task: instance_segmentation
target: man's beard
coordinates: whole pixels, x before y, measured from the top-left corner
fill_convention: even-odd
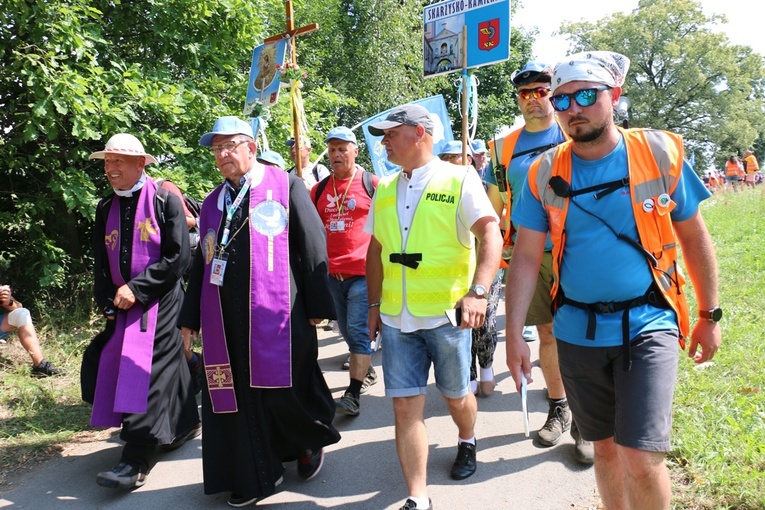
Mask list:
[[[572,140],[578,143],[587,143],[596,141],[605,133],[608,127],[608,123],[606,122],[581,132],[577,132],[575,127],[573,131],[568,133]]]

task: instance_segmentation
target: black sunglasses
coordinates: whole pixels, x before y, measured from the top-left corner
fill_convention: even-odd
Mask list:
[[[573,93],[561,94],[557,94],[550,97],[553,108],[557,111],[566,111],[571,105],[571,98],[581,107],[587,107],[593,105],[595,102],[599,91],[609,90],[612,87],[606,86],[602,86],[600,87],[589,88],[579,90]]]

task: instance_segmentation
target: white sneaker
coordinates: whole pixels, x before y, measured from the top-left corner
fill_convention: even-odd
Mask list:
[[[523,330],[522,335],[523,339],[527,342],[532,342],[538,340],[538,332],[536,326],[525,326]]]

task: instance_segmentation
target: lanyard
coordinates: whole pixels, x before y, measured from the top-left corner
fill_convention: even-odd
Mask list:
[[[342,198],[342,201],[338,201],[338,194],[336,186],[336,181],[333,173],[332,178],[333,187],[335,198],[335,202],[338,208],[338,214],[341,215],[343,210],[343,206],[349,190],[351,186],[356,173],[355,168],[348,183],[345,191]]]
[[[230,232],[230,228],[231,222],[236,211],[239,207],[242,201],[248,192],[250,188],[252,177],[251,172],[248,172],[245,178],[245,180],[236,198],[230,206],[228,206],[226,216],[226,221],[221,242],[221,246],[225,247],[227,245]],[[226,196],[226,203],[230,202],[230,197],[227,191]]]

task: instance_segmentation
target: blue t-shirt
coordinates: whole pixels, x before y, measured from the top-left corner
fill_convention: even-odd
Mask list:
[[[623,233],[634,239],[639,239],[632,208],[629,185],[596,200],[591,192],[576,196],[569,205],[565,227],[566,239],[560,272],[561,289],[569,299],[586,303],[622,301],[642,296],[652,283],[653,278],[645,256],[629,244],[616,238],[615,234],[599,220],[584,212],[573,203],[605,220],[618,233]],[[584,346],[603,347],[622,345],[621,313],[598,314],[595,341],[585,339],[588,316],[587,311],[564,305],[557,310],[553,325],[555,336],[563,341]],[[621,179],[627,177],[627,156],[625,142],[621,137],[618,145],[608,156],[595,161],[585,161],[572,154],[572,191]],[[699,203],[711,195],[687,162],[684,162],[681,178],[671,197],[676,205],[670,216],[676,222],[688,219],[697,211]],[[643,332],[667,329],[677,329],[677,321],[673,310],[644,305],[630,310],[630,339]],[[542,204],[534,197],[526,183],[513,216],[518,225],[537,231],[548,232],[548,217]]]
[[[507,180],[513,194],[511,209],[511,221],[517,231],[518,226],[514,216],[519,200],[520,193],[523,188],[530,166],[542,153],[535,151],[512,159],[507,170]],[[514,154],[541,147],[547,147],[553,144],[560,144],[566,139],[556,121],[552,126],[542,131],[536,132],[530,132],[524,129],[519,136],[513,152]],[[497,185],[496,180],[491,163],[484,179],[487,183]],[[548,233],[545,245],[545,251],[552,251],[552,243]],[[516,233],[513,238],[514,242]]]

